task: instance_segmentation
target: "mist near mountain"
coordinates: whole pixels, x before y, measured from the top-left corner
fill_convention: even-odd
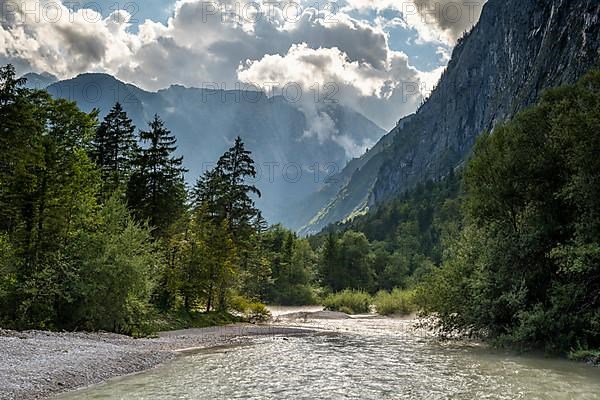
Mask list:
[[[255,160],[259,174],[255,182],[263,196],[255,200],[269,223],[281,223],[292,228],[299,228],[306,219],[301,215],[304,199],[311,193],[317,192],[327,180],[341,171],[347,163],[375,144],[385,131],[356,111],[333,102],[316,102],[306,99],[295,102],[282,96],[269,97],[263,92],[234,90],[230,91],[184,87],[177,84],[153,93],[120,81],[107,74],[90,73],[80,75],[70,80],[58,81],[48,74],[27,74],[28,87],[45,88],[54,96],[76,101],[80,108],[88,112],[98,108],[102,119],[115,103],[120,102],[138,129],[144,129],[155,114],[159,114],[178,139],[178,153],[184,157],[184,164],[187,169],[186,180],[190,185],[205,171],[211,168],[220,156],[233,142],[236,136],[241,136]]]

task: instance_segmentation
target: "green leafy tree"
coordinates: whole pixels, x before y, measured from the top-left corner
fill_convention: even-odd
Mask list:
[[[125,206],[117,196],[113,196],[103,206],[98,215],[93,229],[83,228],[75,235],[67,247],[68,260],[72,267],[75,281],[69,296],[69,301],[63,307],[68,319],[64,322],[67,326],[93,330],[100,329],[126,333],[143,333],[151,312],[150,301],[157,271],[162,260],[148,228],[135,222]]]
[[[9,274],[8,285],[4,285],[1,318],[7,320],[10,327],[59,327],[64,321],[64,307],[72,296],[75,273],[65,251],[78,230],[94,221],[96,206],[96,194],[100,185],[99,175],[86,153],[96,125],[95,114],[82,113],[74,103],[63,100],[54,100],[46,92],[22,89],[23,81],[14,79],[14,69],[6,67],[2,69],[2,93],[1,106],[3,139],[8,147],[0,149],[2,168],[0,179],[0,198],[2,218],[2,230],[8,243],[12,260]]]
[[[338,283],[342,288],[357,289],[368,291],[372,291],[374,287],[374,276],[370,254],[370,244],[365,235],[358,232],[346,231],[340,241],[340,247],[341,261],[344,274],[342,281]]]
[[[465,207],[468,226],[464,231],[460,241],[455,244],[445,265],[422,284],[419,297],[425,313],[437,315],[437,327],[444,332],[465,332],[486,335],[502,343],[564,352],[576,348],[598,348],[600,344],[600,258],[599,243],[600,209],[597,201],[600,188],[600,172],[597,155],[600,150],[600,72],[592,72],[577,84],[548,91],[538,105],[521,113],[511,122],[480,138],[465,173]]]

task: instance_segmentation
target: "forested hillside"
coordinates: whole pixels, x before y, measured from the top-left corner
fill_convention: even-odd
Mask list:
[[[444,333],[470,333],[492,338],[503,344],[542,347],[550,351],[600,348],[600,211],[598,199],[600,194],[600,167],[598,157],[600,150],[600,73],[596,71],[583,78],[578,84],[548,91],[538,105],[519,114],[513,122],[499,127],[479,140],[465,172],[465,226],[458,241],[451,247],[443,266],[423,282],[420,291],[421,302],[426,315],[440,317],[434,324]]]

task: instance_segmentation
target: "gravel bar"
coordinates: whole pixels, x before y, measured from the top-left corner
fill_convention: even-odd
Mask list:
[[[201,328],[167,332],[161,332],[156,339],[136,339],[126,336],[109,333],[81,333],[34,331],[19,332],[0,329],[0,400],[48,399],[60,393],[103,382],[111,378],[142,371],[173,359],[182,350],[197,349],[250,342],[253,336],[264,335],[288,335],[313,333],[306,329],[268,325],[235,324],[221,327]]]

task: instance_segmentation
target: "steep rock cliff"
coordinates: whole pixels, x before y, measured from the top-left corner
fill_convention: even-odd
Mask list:
[[[381,153],[367,161],[360,170],[352,171],[352,176],[303,229],[303,233],[316,232],[328,224],[342,220],[389,199],[427,179],[438,179],[461,164],[468,156],[477,137],[484,131],[493,129],[497,124],[510,119],[518,112],[536,102],[545,89],[568,83],[572,83],[600,61],[600,1],[594,0],[488,0],[478,23],[457,45],[447,68],[438,85],[428,100],[409,121],[395,128],[387,137],[392,136],[393,140]]]

